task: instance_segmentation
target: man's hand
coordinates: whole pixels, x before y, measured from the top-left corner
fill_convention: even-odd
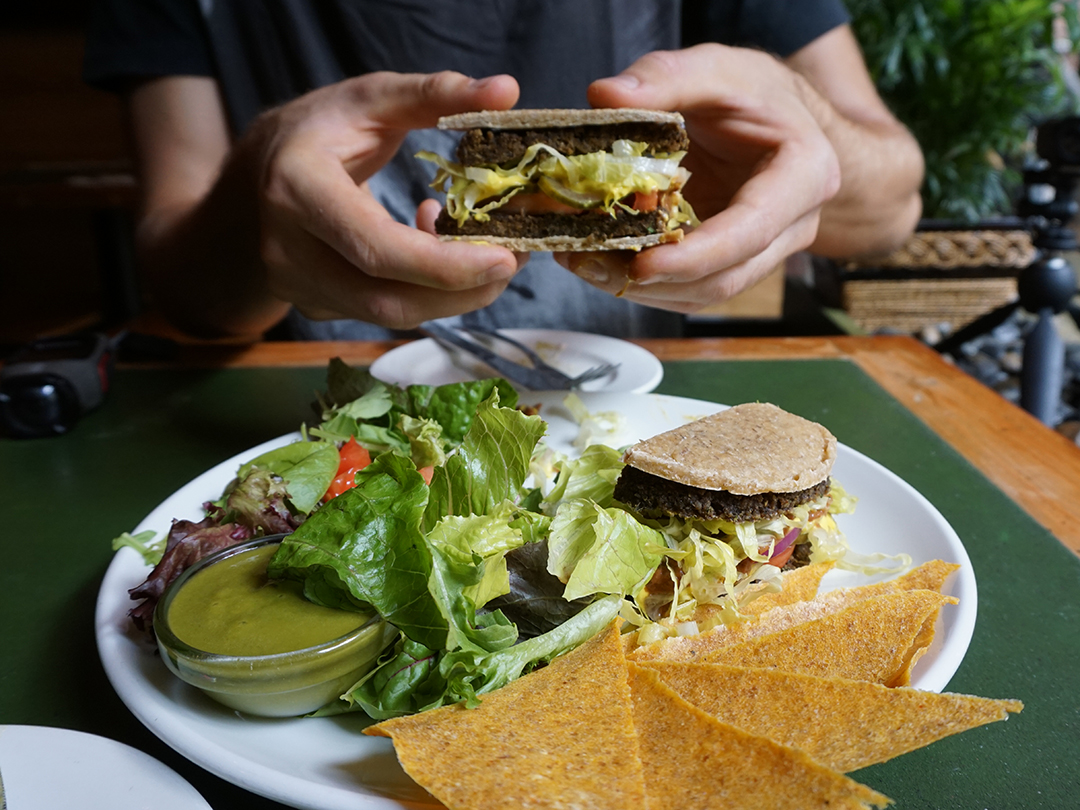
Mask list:
[[[212,112],[203,90],[209,80],[171,80],[182,90],[179,101],[154,86],[135,93],[132,104],[147,189],[147,205],[139,230],[140,247],[156,278],[157,298],[174,320],[196,334],[249,333],[270,327],[292,304],[312,318],[355,318],[391,328],[411,328],[428,319],[470,311],[494,301],[518,269],[518,257],[502,247],[441,242],[430,233],[437,202],[421,207],[416,228],[395,221],[370,192],[365,182],[392,158],[410,129],[433,127],[440,116],[476,109],[505,109],[517,102],[518,83],[507,75],[474,80],[455,72],[426,75],[374,73],[322,88],[261,115],[225,156],[212,127],[193,125],[191,95]],[[192,128],[186,131],[160,123],[172,120]]]
[[[351,317],[393,328],[410,328],[425,320],[472,310],[492,302],[517,270],[516,256],[500,247],[440,242],[427,232],[395,222],[368,190],[365,181],[392,158],[410,129],[433,127],[440,116],[473,109],[510,108],[517,99],[517,84],[507,76],[475,82],[459,74],[447,72],[425,76],[378,73],[357,78],[312,93],[260,119],[250,132],[260,169],[261,254],[267,266],[269,290],[313,318]]]
[[[898,235],[913,226],[919,208],[910,209],[921,179],[921,161],[917,147],[881,104],[867,78],[850,68],[851,83],[838,78],[829,89],[851,88],[856,114],[869,109],[865,126],[843,117],[802,75],[772,56],[758,51],[706,43],[683,51],[649,53],[618,76],[597,81],[589,89],[589,102],[596,107],[638,107],[679,111],[684,115],[692,146],[683,163],[693,174],[683,192],[703,223],[682,241],[638,252],[561,254],[558,260],[593,285],[647,305],[688,313],[724,300],[759,281],[792,253],[824,244],[818,231],[833,198],[844,203],[828,221],[855,233],[871,235],[859,242],[829,233],[830,250],[859,252],[896,237],[879,228],[883,220]],[[841,28],[800,52],[793,61],[813,67],[807,73],[831,77],[828,64],[845,65],[849,56],[861,67],[861,59],[847,29]],[[895,196],[905,213],[898,215],[891,200],[877,199],[875,185],[888,184],[896,154],[916,156],[899,170]],[[894,140],[904,147],[887,150]]]

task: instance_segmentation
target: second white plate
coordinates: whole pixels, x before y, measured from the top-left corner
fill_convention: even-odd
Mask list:
[[[640,346],[617,338],[589,333],[542,329],[508,329],[500,331],[533,349],[549,364],[572,377],[602,363],[618,363],[618,368],[607,376],[584,384],[581,390],[632,393],[646,393],[655,389],[663,378],[663,368],[656,356]],[[370,368],[372,375],[382,381],[404,386],[411,384],[441,385],[493,376],[495,372],[480,361],[463,352],[446,349],[434,340],[427,338],[408,343],[381,356]],[[494,339],[489,344],[493,350],[511,360],[521,362],[525,359],[518,349]]]
[[[196,790],[173,770],[143,752],[109,738],[62,728],[21,725],[0,725],[0,759],[6,805],[14,810],[56,810],[60,808],[79,808],[83,810],[131,810],[153,807],[157,810],[211,810]]]

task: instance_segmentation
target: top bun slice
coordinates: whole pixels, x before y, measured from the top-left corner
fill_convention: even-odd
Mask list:
[[[825,427],[766,403],[750,403],[736,406],[635,444],[625,452],[623,461],[634,469],[691,487],[747,495],[801,492],[824,482],[829,476],[836,457],[837,440]]]
[[[594,126],[629,122],[684,125],[684,118],[680,113],[632,108],[609,108],[605,109],[516,109],[501,111],[480,111],[463,113],[440,118],[437,125],[440,130],[499,129],[503,130]]]

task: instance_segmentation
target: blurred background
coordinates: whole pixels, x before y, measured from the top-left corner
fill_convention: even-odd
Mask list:
[[[136,191],[119,99],[88,87],[80,80],[86,3],[78,0],[44,0],[32,3],[17,0],[0,4],[0,346],[7,349],[32,338],[89,328],[131,317],[144,303],[138,300],[129,251],[129,232]]]
[[[718,308],[687,319],[688,335],[911,333],[931,345],[943,345],[951,357],[1014,400],[1019,351],[1036,318],[1019,303],[1018,284],[1025,269],[1048,255],[1042,221],[1072,229],[1076,174],[1080,174],[1080,85],[1075,69],[1078,34],[1075,0],[847,0],[855,31],[882,96],[921,143],[927,160],[923,223],[909,244],[892,256],[833,262],[798,255],[757,287]],[[84,85],[80,77],[86,3],[75,0],[8,1],[0,10],[0,353],[34,338],[88,329],[114,330],[123,326],[180,338],[160,320],[139,285],[131,253],[131,224],[137,192],[119,99]],[[1080,337],[1075,324],[1075,295],[1054,314],[1054,322],[1080,372]],[[1058,241],[1052,251],[1076,265],[1074,246]],[[1076,419],[1076,407],[1065,401],[1056,423]],[[1054,127],[1053,136],[1039,149],[1039,128]],[[979,322],[989,312],[998,322]]]

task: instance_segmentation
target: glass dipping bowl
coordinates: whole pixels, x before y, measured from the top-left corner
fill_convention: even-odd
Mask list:
[[[169,623],[169,611],[175,597],[191,579],[203,571],[236,555],[272,544],[279,544],[285,535],[272,535],[240,543],[202,559],[187,569],[167,588],[154,612],[154,626],[158,647],[169,670],[183,681],[201,690],[215,700],[235,710],[264,717],[288,717],[313,713],[342,695],[371,669],[381,652],[397,634],[397,630],[375,615],[357,628],[335,639],[294,651],[263,655],[232,655],[208,652],[189,645],[177,637]]]

